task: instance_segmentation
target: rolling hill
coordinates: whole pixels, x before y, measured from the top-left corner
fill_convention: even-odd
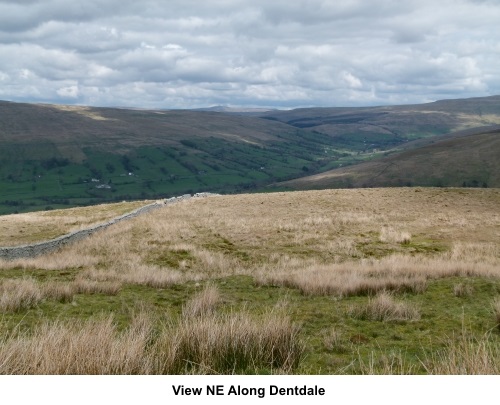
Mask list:
[[[331,143],[328,137],[280,123],[253,117],[244,117],[213,112],[185,111],[148,111],[8,103],[0,103],[0,212],[24,211],[39,208],[80,205],[137,198],[153,198],[199,191],[233,191],[249,189],[277,180],[300,176],[307,170],[316,171],[336,156],[335,152],[325,155],[324,151]]]
[[[451,136],[443,140],[427,140],[427,145],[409,149],[383,158],[306,177],[281,183],[281,185],[297,189],[310,189],[325,188],[399,186],[478,187],[500,187],[500,130],[496,129],[472,134]]]
[[[223,108],[205,111],[187,110],[151,110],[32,104],[0,102],[0,214],[101,203],[107,201],[154,198],[204,191],[229,193],[264,189],[268,185],[376,159],[396,150],[420,148],[454,132],[500,124],[500,96],[482,98],[440,101],[421,105],[359,108],[318,108],[277,111],[239,110]],[[471,160],[470,173],[461,181],[497,184],[485,174],[480,175]],[[482,155],[488,162],[494,153]],[[462,170],[469,172],[468,165],[462,165]],[[339,182],[339,186],[345,187],[349,183]],[[403,184],[413,181],[405,178]]]

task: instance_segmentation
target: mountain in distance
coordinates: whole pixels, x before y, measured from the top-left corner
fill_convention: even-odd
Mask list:
[[[203,191],[228,193],[264,190],[270,183],[293,187],[286,181],[361,164],[380,159],[396,158],[397,153],[435,145],[439,139],[456,139],[456,131],[486,132],[500,122],[500,96],[480,98],[442,101],[419,105],[355,108],[315,108],[261,111],[252,109],[215,108],[210,111],[190,110],[153,110],[52,105],[0,102],[0,214],[135,199],[156,198]],[[494,178],[476,174],[476,163],[462,159],[462,170],[474,172],[470,177],[462,176],[466,184],[486,183],[490,187],[496,184]],[[321,187],[358,186],[357,180],[350,182],[322,183]],[[450,176],[440,176],[442,186],[455,185]],[[463,152],[470,147],[465,137],[463,141],[454,141]],[[485,160],[477,164],[487,167],[494,154],[482,154]],[[396,185],[417,184],[413,179],[402,178]],[[319,187],[318,183],[307,185],[304,181],[300,187]],[[432,171],[426,171],[429,180],[436,177]],[[395,185],[392,181],[381,185]],[[425,185],[439,185],[430,181]],[[482,142],[481,150],[488,148]],[[420,164],[416,159],[413,168]]]
[[[278,111],[277,109],[271,108],[267,108],[261,107],[263,108],[249,107],[234,107],[218,105],[219,106],[214,106],[206,108],[200,108],[191,110],[194,111],[199,111],[218,112],[225,113],[246,114],[259,115],[267,112],[274,111]]]
[[[424,104],[395,106],[344,108],[313,108],[271,112],[265,113],[262,117],[331,136],[335,141],[336,145],[346,145],[348,149],[354,148],[358,150],[366,151],[379,148],[386,149],[417,139],[439,135],[449,134],[457,131],[500,124],[500,96],[485,97],[453,100],[443,100]]]

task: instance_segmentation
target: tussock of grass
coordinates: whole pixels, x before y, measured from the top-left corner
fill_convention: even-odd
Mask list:
[[[500,329],[500,297],[496,297],[493,302],[492,306],[493,308],[493,312],[496,323],[498,329]]]
[[[160,333],[154,333],[152,319],[143,313],[139,313],[126,330],[119,332],[111,316],[102,319],[91,319],[84,322],[44,322],[28,335],[19,332],[4,336],[0,343],[0,374],[165,374],[194,373],[232,373],[255,372],[261,369],[269,371],[289,372],[298,365],[304,349],[298,337],[298,328],[286,317],[270,314],[260,318],[253,317],[246,313],[234,313],[223,315],[211,315],[207,317],[184,318],[178,323],[159,323]]]
[[[342,332],[337,329],[337,328],[333,327],[323,332],[323,341],[324,345],[327,350],[334,351],[339,353],[348,352],[347,341]]]
[[[371,298],[365,306],[355,306],[349,309],[349,315],[355,318],[368,320],[389,322],[392,321],[414,321],[420,319],[420,314],[418,309],[413,305],[403,301],[394,299],[391,295],[386,292],[382,292],[372,299]]]
[[[467,333],[463,333],[459,340],[449,340],[446,345],[445,349],[434,353],[426,357],[422,362],[422,364],[428,374],[447,375],[496,375],[500,374],[500,346],[487,335],[481,338],[477,338]]]
[[[261,368],[271,371],[289,372],[299,364],[304,348],[298,335],[299,329],[283,314],[271,313],[259,318],[253,317],[247,313],[243,312],[192,318],[183,318],[176,328],[165,331],[159,342],[157,351],[166,355],[163,359],[164,372],[177,374],[192,373],[231,373],[254,372]]]
[[[419,293],[424,291],[426,287],[426,277],[418,272],[412,271],[395,271],[387,262],[381,263],[377,261],[366,261],[362,262],[347,262],[339,264],[325,265],[309,265],[302,269],[289,271],[277,269],[273,270],[267,268],[261,271],[256,277],[257,283],[263,285],[276,285],[297,288],[306,295],[333,295],[338,296],[373,295],[381,291],[410,292]]]
[[[257,283],[261,285],[268,285],[285,286],[300,289],[304,294],[313,295],[335,295],[339,296],[372,295],[382,291],[406,292],[419,293],[425,291],[428,280],[450,277],[500,277],[500,269],[498,265],[481,262],[472,257],[467,261],[453,259],[452,254],[447,253],[433,257],[413,256],[398,254],[387,256],[379,260],[373,259],[325,265],[304,262],[301,269],[300,262],[286,266],[264,267],[256,276]]]
[[[371,352],[366,361],[360,354],[355,368],[356,373],[367,375],[412,375],[417,373],[418,367],[410,363],[403,352],[400,351],[388,353],[382,353],[379,351],[375,352]]]
[[[206,285],[204,289],[189,300],[183,307],[182,311],[183,317],[188,318],[200,316],[206,316],[212,314],[219,303],[221,299],[219,290],[216,286],[208,284],[210,285]]]
[[[383,227],[380,232],[380,238],[379,236],[380,241],[385,242],[389,242],[405,244],[409,244],[411,241],[411,235],[409,232],[397,230],[391,227]]]
[[[0,343],[0,374],[141,374],[151,371],[150,359],[146,352],[150,332],[147,325],[132,327],[122,334],[118,333],[112,317],[99,320],[89,320],[85,322],[68,323],[60,322],[47,322],[36,328],[32,335],[21,335],[4,338]]]
[[[4,312],[13,312],[34,307],[43,299],[43,294],[37,282],[30,278],[26,278],[22,279],[12,279],[2,280],[0,283],[0,310]]]
[[[43,294],[44,298],[51,300],[62,302],[72,302],[75,292],[74,284],[72,283],[50,282],[43,286]]]
[[[53,282],[41,283],[32,278],[25,278],[21,279],[6,279],[0,281],[0,311],[5,312],[14,312],[35,307],[44,300],[52,300],[62,302],[71,302],[75,294],[95,294],[116,295],[120,291],[121,283],[117,282],[99,282],[86,280],[81,278],[71,282],[62,283],[57,281]]]
[[[142,263],[138,258],[132,258],[127,262],[118,259],[110,268],[104,269],[99,269],[92,267],[82,272],[81,277],[88,280],[101,283],[106,282],[142,285],[154,288],[164,288],[187,281],[185,276],[179,271],[154,265],[146,264]]]
[[[464,283],[458,283],[453,286],[453,294],[457,297],[462,297],[471,296],[474,292],[474,288],[472,285]]]

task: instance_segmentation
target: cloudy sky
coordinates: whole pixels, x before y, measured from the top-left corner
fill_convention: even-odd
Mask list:
[[[418,103],[448,98],[460,98],[500,94],[500,0],[134,0],[0,0],[0,100],[156,108],[196,108],[216,105],[281,107],[318,106],[353,106]]]

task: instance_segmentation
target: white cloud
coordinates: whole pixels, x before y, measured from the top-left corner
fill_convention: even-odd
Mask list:
[[[64,99],[68,98],[73,99],[77,99],[79,96],[79,89],[77,85],[71,85],[73,86],[64,87],[57,90],[56,92],[60,97]]]
[[[274,105],[278,106],[391,104],[420,102],[442,98],[500,94],[500,82],[498,71],[500,4],[495,1],[444,0],[440,2],[428,0],[383,0],[375,2],[367,0],[311,0],[307,1],[263,0],[211,0],[204,2],[192,0],[173,0],[168,2],[157,0],[84,0],[4,1],[0,2],[0,97],[11,100],[84,103],[98,105],[127,105],[154,107],[197,107],[218,104]]]
[[[349,72],[343,72],[341,74],[342,79],[345,81],[348,86],[349,87],[353,89],[358,89],[362,87],[362,83],[360,79],[356,77]]]

